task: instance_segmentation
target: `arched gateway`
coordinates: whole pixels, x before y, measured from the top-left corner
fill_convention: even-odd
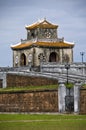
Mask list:
[[[20,66],[25,66],[26,64],[26,57],[24,53],[22,55],[21,53],[20,62]]]
[[[59,56],[56,52],[52,52],[51,54],[50,52],[49,61],[50,62],[59,62]]]
[[[54,52],[52,52],[49,57],[49,62],[56,62],[56,53]]]

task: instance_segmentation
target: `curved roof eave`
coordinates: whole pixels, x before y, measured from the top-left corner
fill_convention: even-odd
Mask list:
[[[40,28],[38,27],[43,28],[57,28],[59,26],[54,24],[53,24],[44,19],[43,21],[39,21],[30,25],[25,27],[27,29],[31,29]]]
[[[34,45],[34,46],[45,47],[53,47],[64,48],[68,48],[72,47],[73,49],[74,45],[75,44],[71,44],[64,42],[32,42],[34,43],[30,42],[26,42],[26,43],[17,44],[10,47],[14,50],[17,49],[15,50],[29,48],[30,47]]]

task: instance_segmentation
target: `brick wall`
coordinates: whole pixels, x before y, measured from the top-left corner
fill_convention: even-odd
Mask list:
[[[58,91],[56,90],[43,90],[45,91],[41,90],[43,91],[31,91],[15,92],[5,92],[1,93],[0,91],[0,112],[58,112]]]
[[[86,114],[86,88],[82,88],[80,91],[80,114]]]
[[[11,75],[13,74],[7,74],[7,87],[15,87],[19,86],[17,87],[22,86],[39,86],[48,85],[57,84],[57,80],[53,79],[46,78],[44,77],[30,76],[16,75],[17,74],[13,75],[15,74]]]

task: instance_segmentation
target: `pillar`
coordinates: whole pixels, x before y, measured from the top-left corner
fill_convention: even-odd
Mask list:
[[[59,81],[58,94],[58,104],[59,112],[64,113],[65,111],[65,99],[66,93],[66,89],[65,85],[63,81]]]
[[[80,103],[80,91],[81,83],[77,82],[76,82],[74,86],[74,113],[78,113],[77,114],[79,113],[80,105],[79,107]]]
[[[7,87],[6,75],[8,75],[4,72],[0,73],[0,79],[2,79],[2,87],[5,88]]]

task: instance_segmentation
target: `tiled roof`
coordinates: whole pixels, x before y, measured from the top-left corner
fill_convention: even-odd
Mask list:
[[[31,46],[33,45],[41,47],[55,47],[62,48],[69,47],[73,47],[75,45],[71,43],[71,44],[64,42],[32,42],[34,43],[30,42],[25,42],[27,43],[21,43],[10,47],[14,50],[21,49],[32,47]]]
[[[56,28],[55,29],[59,26],[57,25],[52,24],[45,19],[43,21],[39,21],[35,23],[25,27],[26,29],[30,29],[31,31],[31,29],[40,28],[54,28],[52,29]]]

